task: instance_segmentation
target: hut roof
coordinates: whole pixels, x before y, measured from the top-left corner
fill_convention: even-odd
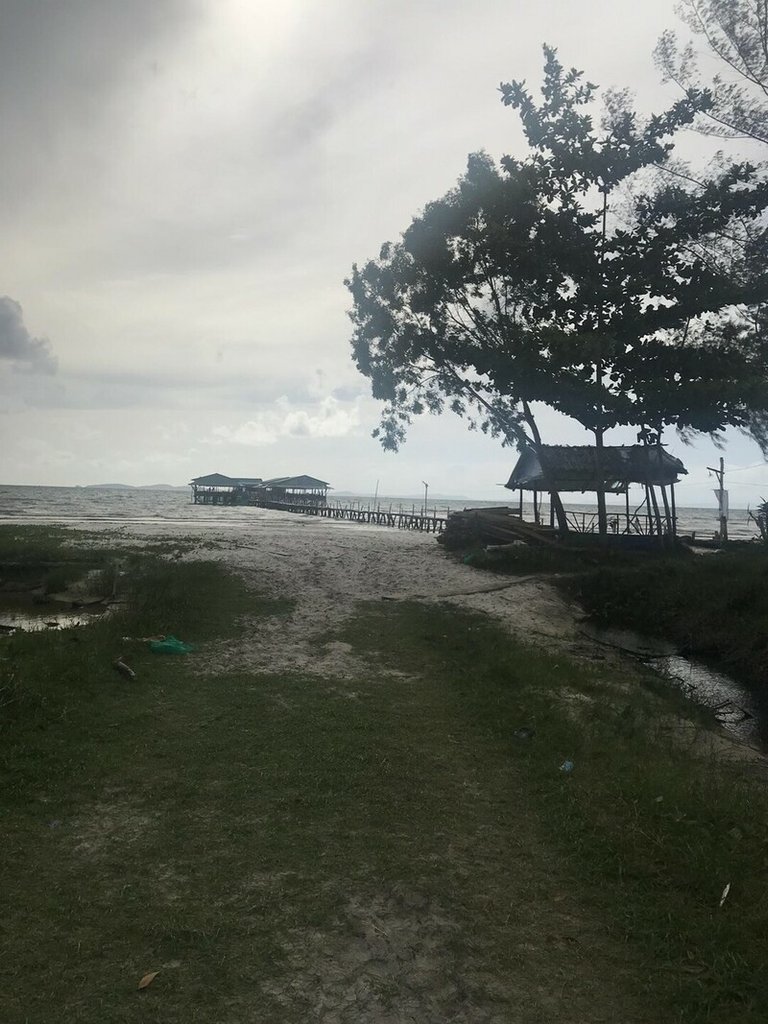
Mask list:
[[[262,478],[257,478],[237,477],[234,481],[237,485],[242,486],[254,486],[262,484]]]
[[[287,489],[304,489],[308,490],[329,489],[329,483],[307,475],[299,475],[301,476],[276,478],[263,481],[262,484],[265,487],[277,487]]]
[[[623,491],[629,483],[646,483],[654,485],[664,485],[677,482],[679,476],[687,473],[683,463],[660,447],[637,445],[603,447],[601,455],[601,474],[597,470],[597,449],[592,446],[542,446],[541,452],[548,471],[546,483],[538,453],[531,448],[524,449],[505,487],[509,489],[547,490],[551,487],[563,491],[593,491],[601,485],[608,491]]]
[[[214,473],[206,476],[195,478],[190,482],[200,486],[223,487],[234,487],[238,481],[234,479],[218,473]]]

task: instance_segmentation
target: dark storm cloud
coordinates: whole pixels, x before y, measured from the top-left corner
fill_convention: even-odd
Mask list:
[[[31,335],[24,323],[22,306],[8,296],[0,297],[0,359],[7,360],[39,372],[52,373],[56,368],[56,361],[51,353],[49,343],[46,339],[36,338]]]

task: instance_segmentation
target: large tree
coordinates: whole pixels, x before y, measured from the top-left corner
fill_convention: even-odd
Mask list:
[[[615,221],[611,208],[623,183],[643,169],[668,163],[675,131],[695,118],[699,98],[686,97],[665,113],[642,121],[624,105],[617,105],[603,129],[595,126],[591,115],[596,89],[576,70],[565,71],[552,49],[546,48],[542,100],[538,105],[522,82],[501,85],[502,102],[518,111],[530,151],[523,160],[504,156],[499,167],[486,154],[474,154],[457,186],[418,215],[397,243],[386,243],[378,258],[354,269],[347,283],[353,297],[353,351],[359,369],[372,380],[373,395],[386,403],[377,433],[385,448],[397,449],[414,414],[449,408],[507,443],[542,445],[531,405],[539,401],[575,419],[594,434],[599,459],[605,431],[624,423],[660,433],[666,425],[713,434],[731,423],[746,429],[756,410],[768,408],[766,361],[751,315],[766,293],[764,276],[736,271],[732,259],[713,258],[707,240],[738,222],[756,223],[766,206],[768,189],[750,164],[729,165],[693,191],[676,179],[652,194],[635,196],[630,215]],[[604,494],[597,494],[601,532],[606,528]]]

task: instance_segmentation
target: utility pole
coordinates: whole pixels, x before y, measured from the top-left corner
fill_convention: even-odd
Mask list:
[[[717,477],[718,483],[718,490],[715,492],[718,498],[719,514],[719,534],[721,543],[727,541],[727,520],[728,516],[727,497],[727,493],[724,489],[724,459],[721,457],[719,461],[719,469],[711,467],[706,468]]]
[[[425,489],[424,506],[424,515],[428,514],[427,513],[428,488],[428,482],[422,481]]]

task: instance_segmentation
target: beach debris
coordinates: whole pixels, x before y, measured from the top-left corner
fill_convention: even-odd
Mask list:
[[[569,774],[574,771],[575,765],[573,761],[566,759],[559,767],[560,772],[565,774]]]
[[[517,729],[513,732],[513,736],[517,739],[525,741],[531,740],[535,734],[535,729],[525,726]]]
[[[45,621],[44,624],[46,627],[53,628],[57,628],[60,624],[58,621],[54,620],[49,620],[51,621]]]
[[[154,971],[146,974],[142,977],[138,983],[138,990],[142,990],[146,988],[151,985],[154,980],[160,972],[158,971]]]
[[[191,645],[184,642],[171,635],[167,635],[162,640],[150,640],[148,645],[151,651],[155,653],[176,654],[184,654],[191,653],[194,649]]]
[[[731,884],[729,881],[724,888],[721,895],[719,903],[719,908],[722,908],[729,894],[731,888]]]
[[[123,659],[121,654],[113,663],[114,668],[122,675],[126,678],[132,681],[136,679],[136,674]]]

